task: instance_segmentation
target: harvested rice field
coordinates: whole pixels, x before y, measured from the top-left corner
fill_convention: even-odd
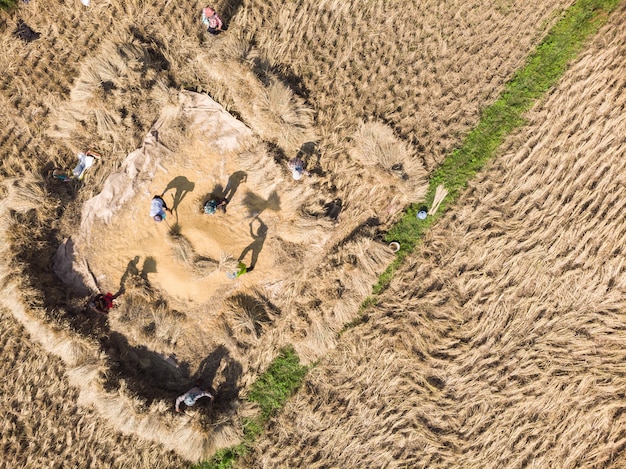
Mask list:
[[[554,90],[530,112],[528,125],[509,139],[500,156],[473,182],[454,208],[428,234],[423,245],[402,268],[376,306],[366,311],[366,322],[346,332],[337,348],[328,354],[310,374],[249,459],[247,467],[571,467],[623,467],[626,462],[625,448],[626,371],[624,345],[626,338],[624,257],[624,154],[626,150],[625,37],[626,8],[622,7]]]
[[[213,5],[228,27],[218,35],[208,34],[199,17],[203,4],[183,2],[30,0],[0,12],[0,229],[4,256],[0,265],[4,419],[2,467],[122,467],[145,468],[211,467],[209,460],[245,442],[246,453],[233,464],[242,467],[621,467],[622,457],[622,276],[621,157],[624,149],[624,7],[615,11],[556,87],[529,112],[527,125],[508,137],[497,157],[475,178],[453,208],[434,225],[372,306],[360,307],[395,255],[383,238],[408,206],[424,199],[432,173],[463,140],[573,1],[481,1],[221,2]],[[255,397],[264,374],[289,349],[309,372],[282,411],[268,413]],[[175,412],[174,401],[196,384],[215,396]],[[87,306],[89,298],[108,292],[118,294],[108,315]],[[71,177],[80,151],[97,154],[79,178]],[[155,194],[172,210],[158,223],[150,212]],[[206,214],[204,202],[226,197],[226,211]],[[300,157],[306,172],[295,180],[287,162]],[[258,431],[250,430],[259,414],[271,420]]]

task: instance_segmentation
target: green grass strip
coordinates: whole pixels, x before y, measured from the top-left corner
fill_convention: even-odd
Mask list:
[[[505,88],[499,99],[483,111],[479,123],[467,136],[462,146],[447,156],[443,163],[432,175],[425,201],[411,205],[401,219],[386,235],[386,241],[400,241],[401,247],[395,260],[381,276],[373,291],[375,296],[387,288],[394,274],[409,253],[413,251],[426,231],[457,199],[469,181],[497,151],[506,136],[525,123],[523,115],[540,97],[554,85],[567,69],[568,65],[584,47],[586,40],[606,22],[609,13],[616,8],[620,0],[580,0],[565,11],[563,16],[529,57],[525,66],[517,72]],[[236,446],[218,451],[212,459],[197,465],[192,469],[225,469],[233,467],[237,459],[248,453],[254,441],[261,433],[269,418],[282,408],[287,399],[297,390],[308,370],[299,364],[299,359],[294,350],[290,348],[283,350],[268,369],[251,388],[248,399],[259,404],[261,411],[259,417],[244,421],[244,441]],[[436,214],[422,221],[415,217],[420,208],[432,205],[436,189],[441,183],[449,192]],[[371,296],[362,304],[361,311],[376,303],[376,297]],[[345,326],[349,328],[361,322],[357,320]]]
[[[14,9],[17,5],[17,1],[15,0],[0,0],[0,9],[9,11]]]
[[[462,146],[448,155],[442,164],[431,176],[425,202],[413,204],[394,227],[385,236],[386,242],[399,241],[402,246],[395,260],[380,277],[373,290],[373,294],[379,294],[387,288],[394,274],[409,253],[415,249],[425,232],[457,199],[468,183],[491,157],[495,156],[499,147],[506,137],[526,122],[522,115],[558,81],[567,69],[569,64],[583,48],[587,39],[595,33],[607,21],[609,13],[616,8],[621,0],[580,0],[565,11],[564,15],[550,31],[534,52],[529,57],[524,67],[518,71],[506,85],[498,100],[483,111],[479,123],[467,136]],[[416,218],[416,214],[422,206],[431,206],[436,189],[441,184],[448,190],[448,194],[436,214],[421,221]]]
[[[283,349],[268,368],[251,387],[247,400],[259,404],[260,414],[255,418],[245,420],[243,424],[244,437],[242,443],[230,448],[220,450],[209,460],[192,467],[192,469],[224,469],[232,467],[238,458],[246,455],[254,441],[262,432],[265,425],[272,415],[282,408],[289,397],[297,390],[308,370],[305,366],[300,365],[299,358],[293,348],[289,347]]]

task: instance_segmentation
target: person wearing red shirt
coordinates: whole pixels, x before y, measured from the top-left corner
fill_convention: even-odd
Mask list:
[[[88,303],[89,306],[97,312],[104,314],[108,314],[110,310],[116,306],[113,302],[121,293],[121,291],[116,294],[113,294],[109,292],[105,294],[99,294],[94,297]]]

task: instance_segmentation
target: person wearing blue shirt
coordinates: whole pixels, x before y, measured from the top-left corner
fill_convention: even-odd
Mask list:
[[[166,211],[172,212],[167,206],[162,196],[155,195],[151,202],[150,216],[154,219],[155,222],[159,222],[163,221],[166,217]]]
[[[196,401],[203,397],[209,397],[213,402],[214,396],[207,391],[202,390],[199,386],[195,386],[182,395],[177,398],[175,404],[175,408],[176,412],[180,412],[180,404],[183,403],[189,407],[195,405]]]

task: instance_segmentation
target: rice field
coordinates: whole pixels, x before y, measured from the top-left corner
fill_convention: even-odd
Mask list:
[[[3,309],[0,315],[2,322],[1,340],[4,365],[2,369],[2,460],[0,467],[8,468],[93,467],[187,467],[183,459],[172,452],[164,452],[160,445],[148,443],[136,437],[122,435],[96,412],[80,404],[78,388],[70,384],[65,376],[66,368],[62,360],[49,355],[37,344],[30,342],[28,334],[9,312]]]
[[[431,229],[418,252],[411,256],[375,306],[366,311],[366,322],[346,332],[337,348],[319,363],[243,466],[258,467],[622,467],[625,461],[624,392],[624,268],[622,254],[624,231],[623,154],[626,147],[624,111],[624,21],[626,13],[623,5],[551,94],[530,112],[528,125],[509,138],[499,157],[472,182],[456,207]]]
[[[186,467],[240,441],[247,421],[260,410],[246,399],[253,383],[287,345],[293,348],[305,365],[318,363],[300,390],[240,465],[252,467],[540,466],[619,465],[621,451],[620,414],[620,168],[615,164],[623,146],[620,11],[554,92],[532,112],[529,127],[511,137],[501,155],[469,188],[458,208],[445,216],[395,278],[377,306],[365,312],[368,321],[340,335],[393,257],[381,236],[400,216],[403,208],[425,196],[429,175],[462,140],[571,1],[425,2],[240,2],[215,4],[229,28],[217,37],[205,34],[196,2],[92,1],[90,6],[53,0],[32,0],[0,15],[0,145],[2,266],[2,352],[6,362],[2,467]],[[201,302],[185,302],[155,280],[164,264],[135,256],[129,243],[141,225],[126,223],[111,201],[113,219],[86,224],[93,198],[117,194],[110,182],[133,171],[129,154],[137,160],[155,140],[164,155],[154,170],[217,174],[223,161],[201,147],[220,135],[196,131],[189,105],[195,92],[207,96],[250,129],[252,143],[227,161],[248,175],[228,209],[232,220],[249,219],[266,222],[258,268]],[[119,308],[107,320],[83,313],[87,293],[62,282],[53,267],[59,248],[85,255],[89,274],[83,279],[92,290],[126,286]],[[169,232],[162,241],[179,267],[199,282],[236,258],[200,249],[198,224]],[[82,182],[61,183],[50,176],[55,168],[72,169],[77,152],[90,148],[103,155]],[[215,402],[175,414],[173,400],[199,377],[217,394]],[[131,197],[147,197],[158,179],[149,171],[136,171]],[[284,163],[299,154],[312,174],[298,184],[291,180]],[[15,37],[21,20],[39,35],[31,43]],[[205,172],[192,166],[206,157]],[[185,202],[199,204],[195,192]],[[91,250],[79,246],[87,238]]]

